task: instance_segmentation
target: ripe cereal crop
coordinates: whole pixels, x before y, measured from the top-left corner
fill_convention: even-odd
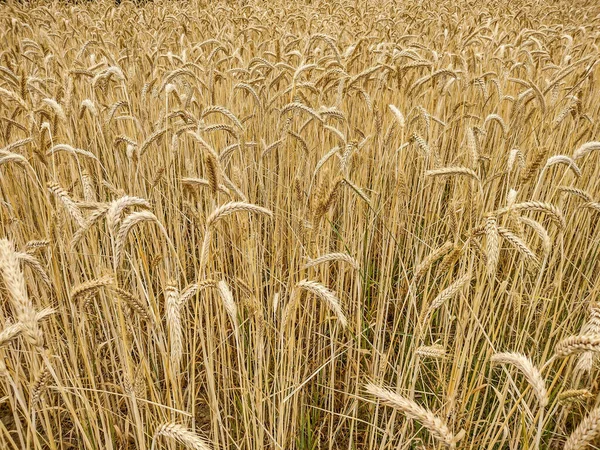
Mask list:
[[[186,448],[208,450],[586,449],[600,446],[600,101],[600,3],[592,1],[306,0],[6,1],[0,8],[0,450],[152,450]]]

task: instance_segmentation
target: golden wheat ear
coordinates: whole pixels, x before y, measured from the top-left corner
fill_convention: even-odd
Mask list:
[[[512,365],[522,372],[534,391],[539,403],[542,408],[548,405],[549,399],[545,385],[545,381],[541,374],[532,362],[531,359],[524,355],[517,353],[497,353],[491,357],[491,362],[495,363]]]
[[[171,422],[167,422],[157,427],[154,433],[152,441],[151,450],[155,450],[157,440],[161,437],[172,439],[188,448],[195,450],[213,450],[207,441],[206,441],[197,434],[191,431],[183,425]]]
[[[455,435],[450,430],[446,422],[437,416],[431,411],[419,405],[414,401],[395,392],[389,389],[383,388],[369,382],[365,387],[366,392],[373,396],[385,404],[401,411],[407,418],[416,420],[422,424],[431,434],[436,439],[441,443],[448,448],[454,449],[458,441],[464,436],[464,432]]]

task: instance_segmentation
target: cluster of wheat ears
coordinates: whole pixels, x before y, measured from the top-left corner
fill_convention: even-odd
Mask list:
[[[248,0],[124,2],[7,1],[0,12],[0,449],[345,449],[583,449],[593,445],[600,430],[600,378],[596,362],[600,351],[600,144],[600,4],[581,0],[451,1]]]

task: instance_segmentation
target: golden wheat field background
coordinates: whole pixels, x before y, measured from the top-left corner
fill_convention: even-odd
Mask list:
[[[0,449],[231,449],[592,449],[600,430],[600,383],[597,359],[600,346],[600,4],[592,1],[385,1],[373,0],[129,2],[9,2],[0,9]]]

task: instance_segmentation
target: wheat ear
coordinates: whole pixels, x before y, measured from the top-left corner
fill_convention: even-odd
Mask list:
[[[430,170],[425,172],[425,176],[435,177],[440,176],[461,175],[470,177],[480,183],[479,177],[475,171],[469,168],[456,166],[454,167],[449,167]]]
[[[590,412],[580,423],[577,427],[571,434],[565,443],[564,450],[582,450],[588,447],[599,433],[600,431],[600,407],[597,407]]]
[[[57,183],[48,183],[48,188],[51,193],[55,195],[57,199],[61,202],[71,217],[77,222],[80,227],[84,227],[85,223],[83,216],[81,212],[75,203],[64,189],[60,187]]]
[[[444,256],[448,253],[454,248],[454,244],[450,241],[446,241],[443,245],[436,249],[426,257],[423,260],[420,264],[416,267],[414,276],[413,283],[417,283],[421,278],[434,263],[439,259]]]
[[[487,263],[486,266],[487,272],[490,277],[495,275],[499,260],[500,252],[500,236],[498,230],[497,219],[494,217],[488,217],[485,224],[486,246]]]
[[[471,274],[467,273],[458,279],[453,283],[437,295],[430,305],[425,315],[425,320],[435,311],[443,304],[455,296],[471,279]]]
[[[156,216],[152,213],[148,211],[142,211],[133,213],[126,217],[121,224],[115,240],[115,244],[114,257],[115,267],[118,267],[121,261],[122,257],[124,244],[129,231],[136,225],[143,222],[154,222],[162,227]]]
[[[600,150],[600,142],[594,141],[590,142],[588,142],[582,145],[575,151],[573,155],[573,159],[576,160],[580,159],[584,157],[593,151]]]
[[[155,430],[152,441],[151,450],[155,450],[156,440],[160,437],[166,437],[174,440],[184,445],[189,448],[196,450],[211,450],[210,445],[198,435],[180,424],[169,422],[161,425]]]
[[[78,297],[87,295],[91,292],[93,292],[102,287],[108,286],[114,283],[114,278],[109,275],[100,278],[88,281],[78,285],[73,288],[70,293],[70,297],[72,301],[75,301]]]
[[[555,348],[555,355],[559,357],[566,357],[575,354],[588,351],[595,352],[600,352],[600,335],[583,335],[571,336],[559,342]]]
[[[238,309],[234,299],[231,291],[228,285],[225,280],[222,280],[217,283],[217,288],[221,297],[224,306],[233,324],[237,334],[239,328],[238,313]]]
[[[150,208],[148,201],[142,198],[129,196],[124,196],[111,202],[107,211],[106,212],[106,217],[107,223],[113,233],[116,234],[118,225],[123,212],[126,208],[135,207],[139,207]]]
[[[295,287],[306,290],[314,294],[325,302],[338,319],[342,327],[345,328],[348,324],[346,316],[344,314],[339,301],[335,292],[315,281],[307,280],[301,280]]]
[[[460,438],[461,434],[455,436],[450,430],[447,425],[443,420],[427,409],[419,405],[414,401],[392,391],[370,383],[365,386],[366,391],[386,404],[401,411],[407,418],[419,421],[433,436],[448,448],[455,448],[457,442]]]
[[[528,382],[534,391],[541,407],[547,406],[549,401],[544,379],[539,371],[527,356],[517,353],[497,353],[491,357],[491,363],[510,364],[514,366],[523,373]]]
[[[304,266],[304,268],[314,267],[321,264],[329,262],[336,261],[344,262],[348,264],[356,270],[359,270],[359,264],[354,258],[349,255],[345,253],[330,253],[321,256],[314,259],[310,259]]]
[[[242,211],[265,215],[269,217],[273,217],[273,213],[269,209],[252,204],[244,202],[230,202],[223,205],[218,208],[208,217],[207,222],[207,226],[211,226],[223,218],[234,213]]]
[[[5,285],[10,295],[17,318],[23,325],[23,332],[29,343],[35,346],[41,345],[43,341],[42,332],[38,325],[38,321],[36,317],[36,312],[30,299],[27,292],[24,276],[21,270],[19,258],[12,242],[6,239],[0,239],[0,267]]]
[[[400,127],[403,128],[405,127],[405,118],[404,116],[398,108],[392,104],[387,105],[394,115]]]
[[[178,373],[183,353],[183,333],[181,321],[181,316],[179,300],[179,291],[173,283],[169,283],[165,289],[165,300],[166,322],[169,330],[170,352],[170,357],[171,363],[177,373]]]

